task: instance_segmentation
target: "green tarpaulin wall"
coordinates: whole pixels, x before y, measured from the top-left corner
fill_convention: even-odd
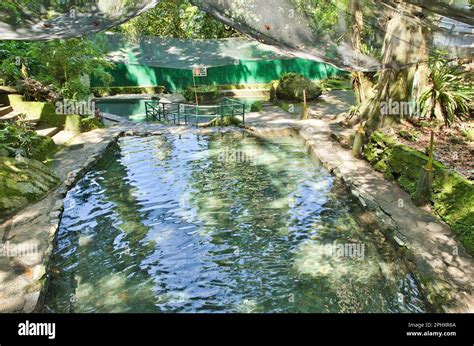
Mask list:
[[[207,68],[207,77],[195,77],[197,85],[253,84],[259,84],[268,83],[274,80],[278,80],[283,73],[292,72],[299,73],[313,80],[319,80],[345,73],[345,72],[327,64],[310,60],[296,58],[294,59],[268,60],[247,61],[241,60],[236,64]],[[127,87],[138,86],[142,87],[153,86],[164,86],[170,92],[182,91],[188,86],[193,86],[192,69],[180,69],[131,64],[123,64],[117,63],[115,69],[111,71],[114,80],[111,87]],[[91,86],[96,87],[102,87],[100,82],[92,77]]]

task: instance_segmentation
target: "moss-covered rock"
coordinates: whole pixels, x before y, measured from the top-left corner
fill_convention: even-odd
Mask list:
[[[295,73],[289,73],[283,75],[280,79],[279,83],[276,89],[276,97],[281,100],[300,102],[304,100],[303,91],[306,91],[306,99],[311,100],[315,99],[321,95],[322,91],[317,85],[307,78],[299,74]]]
[[[38,137],[37,141],[33,144],[33,152],[31,158],[40,161],[45,161],[47,158],[52,156],[52,155],[56,150],[56,146],[54,142],[50,137],[42,136],[38,136]]]
[[[251,112],[260,112],[262,109],[262,102],[260,101],[255,101],[257,102],[253,102],[250,109]]]
[[[45,165],[37,160],[25,158],[18,160],[8,157],[0,157],[0,219],[23,207],[30,203],[40,199],[59,183],[59,179],[53,171]]]
[[[474,254],[474,185],[462,176],[454,172],[439,172],[435,169],[435,177],[433,183],[433,191],[434,209],[443,219],[447,223],[453,228],[470,252]]]
[[[433,188],[431,199],[435,212],[450,226],[470,253],[474,255],[474,184],[470,181],[457,173],[450,170],[440,162],[433,161]],[[415,191],[421,169],[428,162],[428,156],[414,149],[396,142],[393,138],[376,131],[372,134],[364,152],[365,157],[375,169],[384,173],[387,178],[395,179],[402,188],[413,196]]]

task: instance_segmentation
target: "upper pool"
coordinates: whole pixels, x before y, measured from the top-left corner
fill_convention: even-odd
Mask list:
[[[96,107],[102,112],[109,113],[123,117],[130,121],[137,122],[142,122],[146,121],[146,116],[145,103],[151,100],[148,98],[140,98],[105,98],[96,100]]]
[[[309,156],[298,139],[287,137],[268,141],[241,133],[200,135],[190,131],[181,135],[171,134],[147,137],[124,137],[67,195],[56,247],[50,268],[50,281],[45,301],[45,311],[58,312],[425,312],[427,308],[413,278],[388,245],[373,236],[373,232],[359,225],[349,196],[328,171],[318,166]]]

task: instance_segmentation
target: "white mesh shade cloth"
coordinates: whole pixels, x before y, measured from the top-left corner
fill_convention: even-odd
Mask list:
[[[421,26],[430,30],[427,47],[431,55],[437,49],[444,49],[454,56],[461,57],[472,57],[474,46],[474,21],[472,0],[291,0],[191,0],[191,2],[217,19],[257,40],[278,47],[278,53],[327,62],[344,69],[375,71],[384,67],[380,61],[380,51],[385,35],[387,21],[395,15],[400,15],[415,28]],[[9,0],[0,5],[0,39],[35,40],[74,37],[101,31],[124,22],[155,6],[160,0],[69,0]],[[354,21],[353,2],[358,4],[363,25],[360,35],[364,44],[361,50],[354,50],[350,40],[354,30]],[[406,49],[417,50],[416,42],[405,42],[406,38],[393,32],[392,44],[415,45]]]
[[[105,33],[104,37],[109,59],[115,63],[144,65],[180,69],[190,69],[196,67],[213,67],[237,64],[242,60],[249,61],[287,59],[288,55],[272,46],[263,44],[255,40],[244,38],[233,38],[217,40],[201,40],[149,37],[141,37],[136,43],[123,35],[111,33]]]

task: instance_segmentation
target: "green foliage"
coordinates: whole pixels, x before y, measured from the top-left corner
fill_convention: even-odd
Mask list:
[[[464,74],[459,65],[452,64],[446,59],[441,57],[437,57],[430,62],[430,85],[422,94],[419,100],[423,115],[429,115],[434,119],[436,106],[440,107],[442,114],[447,125],[452,125],[456,118],[462,119],[469,115],[470,103],[474,95],[472,85],[464,79]]]
[[[30,42],[0,41],[0,77],[6,85],[23,86],[18,80],[32,77],[43,85],[49,85],[67,99],[81,100],[87,98],[90,93],[90,88],[82,80],[83,76],[88,76],[92,75],[99,80],[106,86],[110,84],[112,80],[111,74],[106,70],[114,68],[112,64],[105,59],[106,52],[100,36],[92,41],[86,38],[74,38],[63,40],[55,40],[44,42]]]
[[[352,105],[349,109],[347,117],[348,120],[352,119],[354,117],[359,118],[360,116],[360,105]]]
[[[113,31],[124,33],[134,38],[138,38],[142,36],[153,36],[200,39],[223,38],[234,37],[239,35],[235,30],[226,26],[191,4],[188,0],[162,0],[155,8],[148,11],[118,27],[114,28]]]
[[[474,137],[474,130],[469,128],[467,129],[463,129],[461,130],[464,137],[469,141],[473,141]]]
[[[207,39],[215,39],[231,37],[240,35],[235,30],[215,20],[207,14],[199,9],[198,7],[189,5],[185,2],[180,8],[181,24],[181,28],[184,32],[184,36],[188,38]]]
[[[9,21],[9,22],[14,24],[18,23],[19,18],[20,14],[19,10],[15,4],[8,0],[0,2],[0,19],[2,22],[5,21]]]
[[[0,78],[4,81],[3,84],[16,86],[17,82],[21,77],[21,70],[22,64],[27,65],[37,66],[36,62],[32,56],[31,51],[32,43],[19,41],[0,41]]]
[[[20,123],[8,124],[10,123],[2,123],[0,126],[0,156],[5,156],[14,157],[18,155],[31,158],[37,157],[36,146],[41,146],[44,140],[44,137],[38,135],[27,126]]]
[[[252,103],[250,111],[253,112],[260,112],[262,109],[262,103],[261,101],[257,101],[253,103]]]
[[[303,101],[303,91],[306,91],[306,98],[308,101],[316,98],[322,93],[321,89],[317,85],[307,78],[299,74],[295,73],[288,73],[283,75],[280,79],[278,86],[276,90],[276,94],[277,98],[281,100],[296,101]]]
[[[333,36],[337,34],[336,30],[333,29],[338,23],[338,10],[334,3],[330,1],[322,0],[294,0],[293,3],[297,9],[305,13],[307,18],[311,20],[312,27],[315,32],[319,33],[321,37],[328,35]]]
[[[105,51],[99,39],[92,41],[85,38],[71,38],[73,39],[49,41],[45,43],[37,44],[33,47],[33,54],[37,59],[43,68],[38,77],[41,81],[55,85],[63,97],[68,99],[81,100],[87,98],[90,92],[89,87],[81,81],[82,76],[95,75],[104,85],[108,85],[112,80],[111,75],[105,71],[114,67],[113,65],[105,59]]]
[[[23,20],[22,15],[25,16],[24,9],[28,9],[28,14],[26,15],[40,14],[43,9],[43,6],[40,1],[22,0],[2,0],[0,3],[0,21],[13,25],[19,24]]]
[[[99,119],[95,117],[91,116],[93,117],[82,118],[80,122],[80,128],[81,132],[85,132],[92,131],[92,130],[105,127],[104,123]]]

